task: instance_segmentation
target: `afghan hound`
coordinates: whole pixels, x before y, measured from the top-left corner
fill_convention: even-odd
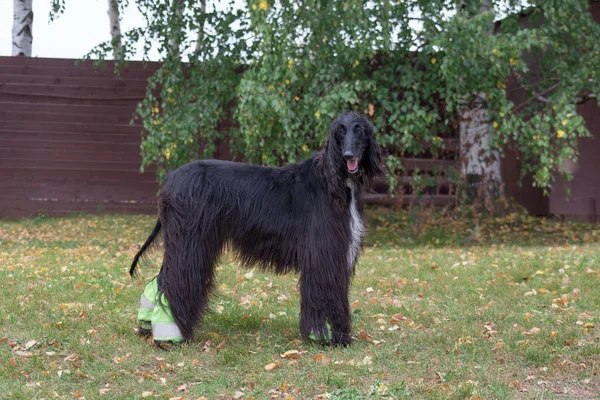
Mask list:
[[[300,313],[300,331],[303,338],[311,337],[332,345],[347,345],[351,343],[351,317],[349,301],[349,288],[365,231],[360,194],[375,176],[382,175],[381,150],[375,139],[373,126],[366,116],[347,112],[333,121],[324,149],[305,161],[276,168],[216,160],[194,161],[167,174],[159,199],[158,220],[152,232],[133,259],[129,273],[134,277],[139,258],[162,230],[164,257],[157,281],[159,294],[166,298],[176,324],[185,340],[190,340],[196,325],[206,311],[208,298],[215,285],[215,266],[224,247],[231,246],[243,266],[254,266],[280,274],[299,271]]]

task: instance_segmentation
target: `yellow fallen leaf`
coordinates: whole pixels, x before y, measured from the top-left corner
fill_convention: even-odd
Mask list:
[[[328,365],[330,362],[330,358],[324,354],[320,353],[313,357],[313,361],[324,365]]]
[[[405,318],[402,313],[398,313],[393,315],[392,315],[389,320],[389,323],[393,324],[397,324],[398,323]]]
[[[298,350],[291,350],[284,352],[281,356],[282,358],[297,359],[300,357],[300,354]]]
[[[275,369],[278,365],[278,363],[270,363],[266,365],[265,365],[264,369],[268,371]]]

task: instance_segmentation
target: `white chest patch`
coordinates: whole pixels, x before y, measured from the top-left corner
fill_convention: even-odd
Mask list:
[[[348,251],[348,264],[350,271],[353,271],[355,263],[360,251],[361,244],[365,231],[364,225],[359,213],[354,185],[348,179],[347,184],[351,191],[350,212],[351,217],[350,220],[350,228],[351,236]]]

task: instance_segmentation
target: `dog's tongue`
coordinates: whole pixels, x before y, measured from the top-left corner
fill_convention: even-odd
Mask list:
[[[357,159],[349,159],[351,160],[347,160],[347,167],[349,171],[354,171],[357,169],[357,165],[358,161]]]

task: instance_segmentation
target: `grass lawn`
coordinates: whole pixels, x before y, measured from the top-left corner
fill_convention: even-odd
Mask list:
[[[193,342],[167,351],[159,349],[134,334],[135,318],[143,286],[158,270],[160,258],[142,264],[140,279],[131,280],[127,273],[131,259],[154,225],[154,217],[109,215],[0,221],[0,398],[162,398],[253,399],[514,398],[600,398],[600,225],[565,223],[516,215],[484,221],[412,218],[407,211],[395,213],[382,209],[368,209],[369,232],[353,283],[351,294],[355,342],[349,348],[325,348],[299,341],[298,306],[297,276],[274,276],[240,268],[226,256],[219,267],[218,291],[211,304],[212,313],[206,317]]]

